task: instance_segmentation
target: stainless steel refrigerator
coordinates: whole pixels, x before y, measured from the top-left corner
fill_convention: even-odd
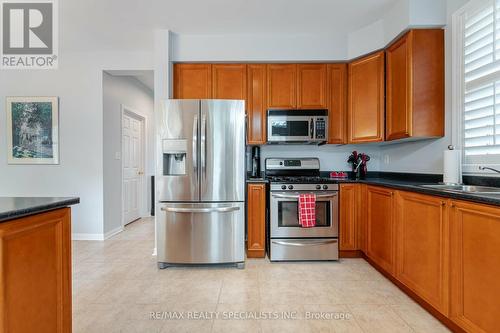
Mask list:
[[[157,136],[158,140],[156,186],[157,256],[159,268],[182,264],[211,264],[234,263],[243,268],[245,252],[244,247],[245,219],[245,121],[244,100],[167,100],[157,122]]]

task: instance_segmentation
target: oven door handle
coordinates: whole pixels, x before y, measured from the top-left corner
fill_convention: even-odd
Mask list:
[[[275,193],[271,195],[276,198],[293,199],[299,199],[299,195],[295,195],[277,194]],[[317,193],[316,198],[331,198],[336,196],[338,194],[318,194]]]
[[[278,241],[273,240],[272,243],[279,245],[290,246],[304,247],[309,246],[313,246],[331,244],[339,242],[335,239],[333,240],[329,240],[312,242],[302,243],[298,242]]]

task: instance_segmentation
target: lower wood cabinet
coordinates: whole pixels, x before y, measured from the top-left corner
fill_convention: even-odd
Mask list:
[[[265,235],[266,201],[266,183],[252,183],[247,185],[247,257],[252,258],[258,258],[265,257]]]
[[[358,211],[360,207],[359,202],[359,184],[340,184],[340,209],[339,232],[339,250],[344,251],[358,250]]]
[[[452,201],[450,222],[451,236],[451,319],[468,332],[499,332],[500,303],[500,208],[466,202]]]
[[[394,190],[380,187],[370,186],[366,186],[366,197],[367,203],[366,208],[368,211],[366,218],[366,255],[384,270],[392,274],[394,273],[395,265],[395,236],[394,213]]]
[[[0,223],[0,235],[1,251],[0,264],[2,268],[0,274],[1,281],[0,292],[0,314],[1,332],[31,332],[48,333],[71,332],[72,328],[71,273],[71,253],[70,208],[65,208]]]
[[[437,197],[407,192],[398,191],[396,198],[396,266],[395,277],[422,298],[445,315],[448,313],[448,277],[449,268],[448,263],[449,249],[448,209],[445,199]]]

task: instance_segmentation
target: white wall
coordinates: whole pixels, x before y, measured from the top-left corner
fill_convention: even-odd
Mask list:
[[[369,145],[345,145],[341,146],[333,145],[314,146],[304,145],[267,145],[261,147],[261,170],[264,170],[264,163],[265,159],[275,157],[280,158],[314,157],[319,158],[321,171],[351,171],[351,166],[347,162],[348,157],[354,149],[360,153],[367,153],[370,157],[368,164],[368,171],[374,171],[379,170],[380,159],[377,146]]]
[[[445,30],[445,137],[441,139],[417,142],[396,144],[382,147],[380,153],[381,157],[380,170],[385,171],[413,172],[434,173],[443,173],[443,152],[452,142],[452,137],[451,114],[455,111],[451,109],[451,74],[453,69],[451,63],[451,49],[452,45],[451,34],[451,15],[468,1],[466,0],[447,0],[446,5],[446,16],[447,24]],[[420,16],[426,16],[421,13]]]
[[[153,92],[135,78],[127,76],[113,76],[103,72],[103,182],[104,218],[104,235],[106,236],[121,229],[122,195],[122,160],[115,158],[116,153],[121,155],[122,149],[121,127],[122,121],[122,105],[130,109],[145,118],[145,174],[143,188],[142,216],[148,216],[151,202],[150,191],[150,176],[154,174],[154,99]]]
[[[82,238],[100,238],[103,233],[103,144],[102,89],[102,69],[152,69],[152,52],[127,53],[118,51],[113,52],[69,53],[61,48],[59,57],[60,63],[58,70],[19,71],[2,71],[0,78],[0,139],[0,196],[80,196],[81,203],[73,207],[72,225],[74,236]],[[60,96],[60,165],[51,166],[15,165],[7,165],[6,138],[5,130],[6,126],[5,96]]]
[[[314,61],[347,59],[347,35],[310,35],[304,34],[282,35],[275,35],[271,33],[266,35],[244,35],[238,34],[216,35],[196,35],[172,34],[172,56],[171,61]]]

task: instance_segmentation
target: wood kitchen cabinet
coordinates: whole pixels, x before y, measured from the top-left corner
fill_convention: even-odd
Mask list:
[[[248,114],[247,144],[256,145],[265,144],[267,139],[266,135],[267,90],[267,68],[265,64],[247,64],[247,116]]]
[[[491,206],[458,201],[452,201],[450,214],[451,246],[451,311],[450,316],[452,320],[468,332],[498,332],[498,319],[500,311],[500,208]]]
[[[326,109],[328,100],[327,87],[327,64],[297,64],[297,109]]]
[[[360,205],[359,204],[359,184],[340,184],[340,210],[339,233],[339,250],[344,251],[349,251],[358,250],[358,218]]]
[[[396,198],[396,265],[395,277],[401,282],[443,314],[447,316],[448,308],[449,286],[448,282],[449,274],[449,242],[448,209],[446,200],[442,198],[408,192],[398,191]]]
[[[444,29],[415,29],[408,32],[386,49],[386,99],[387,103],[386,118],[386,140],[392,140],[408,138],[420,138],[440,137],[444,136]]]
[[[179,99],[208,99],[212,98],[212,64],[207,64],[178,63],[174,65],[174,98]]]
[[[212,98],[217,99],[229,99],[246,100],[247,94],[247,64],[212,64]]]
[[[344,144],[348,141],[346,140],[347,104],[347,64],[327,64],[327,93],[329,116],[328,139],[328,144]]]
[[[384,114],[385,110],[384,83],[384,51],[379,51],[351,62],[348,66],[348,143],[376,142],[384,140]]]
[[[71,273],[71,233],[70,208],[64,208],[0,223],[0,240],[2,247],[1,265],[2,269],[0,274],[2,283],[0,287],[0,313],[2,332],[45,332],[50,333],[71,332],[72,328]]]
[[[383,269],[391,274],[394,274],[395,266],[395,240],[396,240],[394,220],[394,190],[381,187],[366,186],[366,200],[367,204],[366,208],[368,211],[366,218],[366,255]]]
[[[297,106],[297,64],[267,64],[267,70],[268,108],[273,109],[295,109]]]
[[[261,258],[265,257],[265,232],[266,210],[266,183],[249,183],[247,186],[247,257],[252,258]]]

